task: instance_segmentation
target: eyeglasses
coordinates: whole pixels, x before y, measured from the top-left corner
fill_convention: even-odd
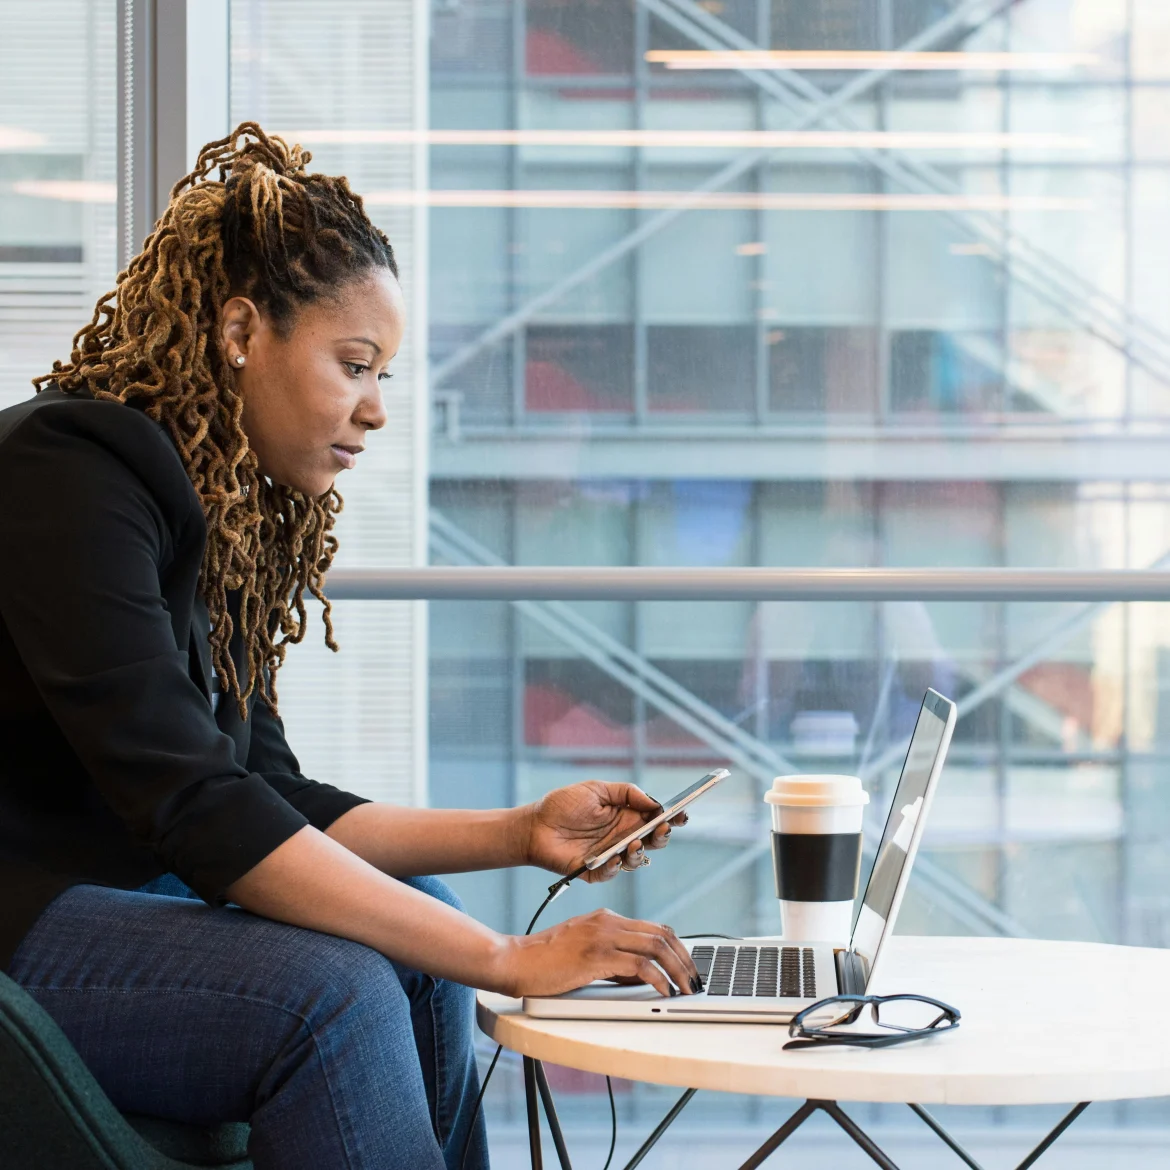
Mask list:
[[[783,1046],[785,1050],[835,1045],[847,1045],[870,1048],[885,1047],[941,1033],[958,1027],[961,1016],[957,1009],[930,997],[907,994],[882,996],[841,995],[820,1000],[797,1014],[790,1023],[790,1036],[795,1037]],[[886,1031],[870,1032],[836,1030],[855,1023],[868,1005],[874,1025]],[[829,1015],[822,1024],[810,1022],[814,1016]]]

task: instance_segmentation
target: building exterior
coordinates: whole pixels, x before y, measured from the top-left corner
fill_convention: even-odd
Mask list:
[[[1164,113],[1163,18],[1153,6],[1029,2],[976,21],[961,4],[596,2],[567,5],[540,0],[523,5],[453,4],[432,11],[432,129],[469,134],[432,146],[432,188],[462,196],[457,208],[435,199],[431,222],[432,547],[440,559],[541,564],[1144,567],[1165,556],[1164,285],[1141,243],[1164,215],[1155,143]],[[963,699],[1023,658],[1061,621],[1075,624],[1036,661],[965,714],[930,842],[939,864],[1032,932],[1158,941],[1165,915],[1140,826],[1156,824],[1158,759],[1167,734],[1160,606],[1110,607],[1076,620],[1060,606],[644,603],[579,606],[589,622],[796,766],[858,768],[898,740],[926,682]],[[591,769],[637,779],[655,792],[719,755],[545,626],[489,605],[432,605],[432,799],[522,799]],[[676,49],[892,50],[916,39],[930,50],[1007,55],[996,70],[734,72],[668,69],[652,58]],[[771,921],[765,860],[678,910],[682,927],[708,926],[711,907],[741,906],[746,930]],[[719,870],[757,830],[747,785],[724,826],[688,834],[697,866]],[[914,910],[931,929],[973,929],[925,893]],[[670,218],[667,193],[705,189],[710,203]],[[802,743],[801,729],[823,711],[837,731],[829,742]],[[640,910],[673,903],[663,884],[638,881]],[[512,890],[514,926],[537,886]],[[857,97],[836,108],[827,96],[848,85]],[[509,906],[479,881],[472,897]],[[768,151],[766,134],[786,131],[787,145]]]

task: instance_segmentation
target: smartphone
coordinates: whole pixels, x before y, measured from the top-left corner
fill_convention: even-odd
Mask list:
[[[649,835],[657,826],[670,819],[686,806],[727,778],[730,774],[727,769],[718,769],[709,773],[665,802],[661,812],[619,841],[585,862],[585,868],[595,870],[626,850],[632,843]]]

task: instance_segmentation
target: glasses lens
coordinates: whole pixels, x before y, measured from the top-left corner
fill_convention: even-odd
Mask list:
[[[800,1027],[807,1032],[813,1032],[829,1029],[836,1025],[848,1022],[851,1017],[865,1016],[866,1008],[855,1002],[856,997],[828,997],[816,1005],[815,1010],[809,1009],[802,1016]]]
[[[898,997],[876,1005],[878,1023],[884,1028],[898,1030],[915,1031],[932,1027],[936,1022],[945,1023],[945,1014],[940,1008],[933,1004],[909,997]]]

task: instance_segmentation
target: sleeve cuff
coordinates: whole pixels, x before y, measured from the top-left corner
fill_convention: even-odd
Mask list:
[[[341,790],[332,785],[285,773],[261,773],[262,778],[293,808],[307,819],[308,823],[322,832],[328,829],[341,815],[362,804],[371,803],[368,799]]]
[[[227,901],[226,889],[311,821],[279,795],[256,772],[244,776],[228,778],[211,786],[202,786],[197,811],[194,807],[181,819],[183,831],[171,833],[155,847],[160,859],[209,905],[224,905]]]

